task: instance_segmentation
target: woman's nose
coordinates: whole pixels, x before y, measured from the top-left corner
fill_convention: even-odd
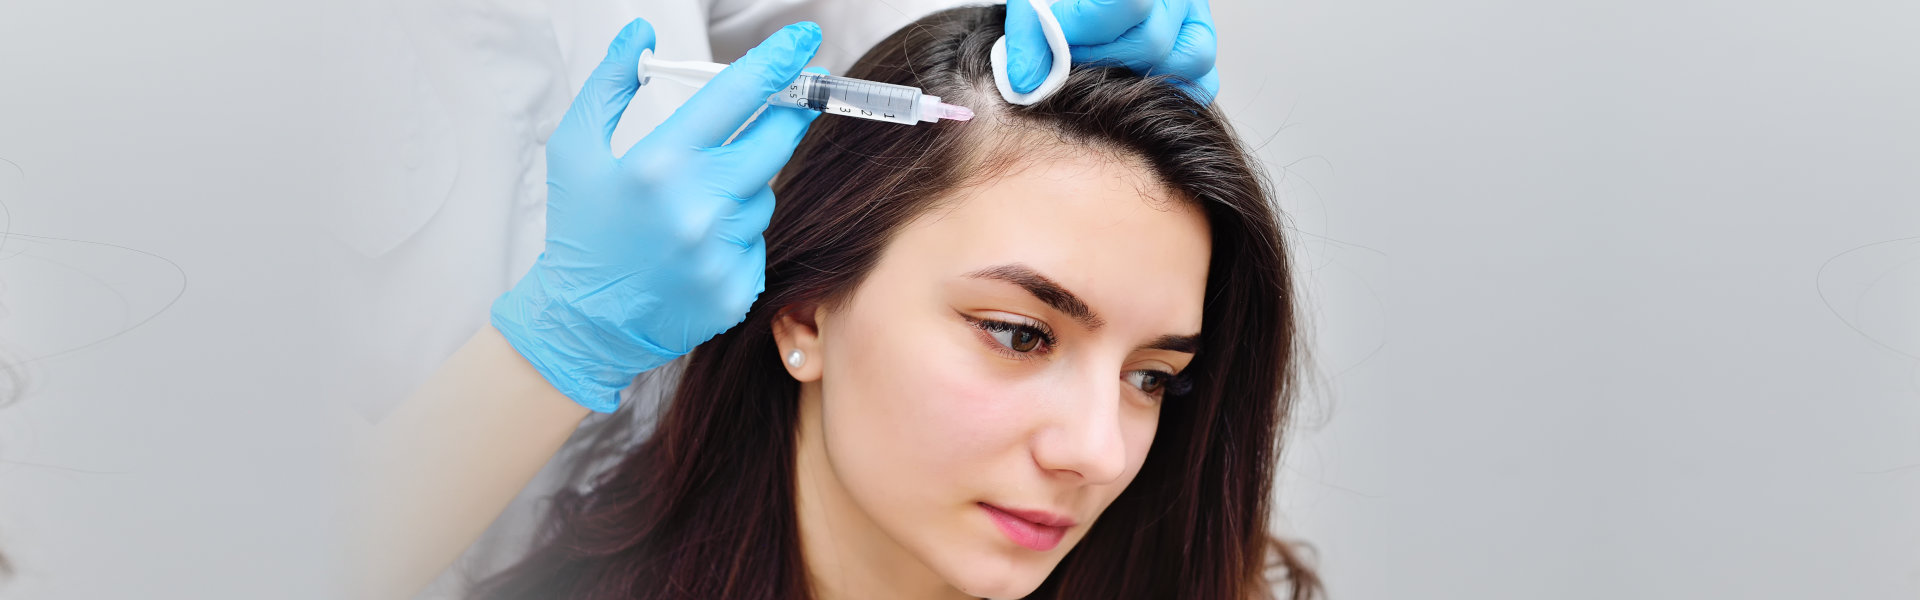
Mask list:
[[[1055,472],[1070,472],[1090,484],[1105,484],[1117,480],[1124,472],[1127,459],[1122,414],[1121,379],[1117,376],[1076,376],[1072,384],[1063,386],[1048,404],[1051,409],[1034,442],[1034,456],[1040,467]]]

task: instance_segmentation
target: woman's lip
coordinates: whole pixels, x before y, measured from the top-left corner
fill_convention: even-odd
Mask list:
[[[1053,527],[1071,527],[1077,523],[1070,518],[1046,511],[1017,509],[985,503],[983,504],[1006,513],[1042,526]]]
[[[1045,551],[1053,549],[1061,542],[1068,528],[1067,526],[1047,526],[1028,520],[1006,510],[983,502],[979,504],[989,515],[996,525],[1006,536],[1017,544],[1035,551]]]

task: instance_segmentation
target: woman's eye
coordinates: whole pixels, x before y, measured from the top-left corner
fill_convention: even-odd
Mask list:
[[[1036,334],[1023,328],[1014,331],[1007,334],[1007,340],[1002,342],[1015,351],[1024,352],[1030,352],[1033,348],[1037,346],[1040,339]]]
[[[1053,339],[1047,332],[1035,327],[1001,321],[982,319],[971,319],[977,327],[985,331],[999,343],[1007,348],[1019,353],[1031,353],[1044,342],[1050,349],[1053,345]]]
[[[1043,339],[1039,332],[1030,327],[1010,324],[1003,324],[1007,327],[989,329],[990,334],[1003,345],[1017,352],[1025,353],[1033,351]]]
[[[1158,394],[1173,377],[1169,374],[1162,371],[1142,370],[1130,372],[1127,377],[1129,382],[1148,394]]]

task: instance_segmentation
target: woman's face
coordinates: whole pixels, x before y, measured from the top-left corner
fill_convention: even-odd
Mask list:
[[[948,208],[930,212],[901,230],[848,302],[835,311],[815,310],[810,325],[785,317],[775,327],[783,354],[801,348],[808,358],[791,372],[803,382],[797,503],[809,569],[824,597],[1024,596],[1038,586],[1138,473],[1155,434],[1167,377],[1187,367],[1200,326],[1211,244],[1205,217],[1157,183],[1135,160],[1085,152],[1045,159],[960,193]],[[1045,528],[1005,512],[1049,512],[1066,526]]]

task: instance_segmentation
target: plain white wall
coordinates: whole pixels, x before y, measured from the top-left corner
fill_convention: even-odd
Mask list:
[[[1319,547],[1333,598],[1348,600],[1419,598],[1585,599],[1820,598],[1920,598],[1920,178],[1920,4],[1909,2],[1422,2],[1322,1],[1218,2],[1224,104],[1276,173],[1315,310],[1323,386],[1308,403],[1307,428],[1290,449],[1280,506],[1295,532]]]
[[[1910,2],[1223,2],[1216,2],[1226,109],[1271,169],[1289,216],[1315,332],[1319,376],[1286,462],[1278,506],[1290,533],[1315,544],[1334,599],[1920,598],[1920,245],[1920,6]],[[0,544],[21,570],[2,598],[325,598],[341,422],[327,389],[350,374],[328,368],[345,343],[330,334],[329,263],[300,250],[328,243],[312,222],[336,160],[324,143],[336,128],[328,46],[362,23],[325,3],[87,3],[15,0],[0,4],[0,159],[0,195],[12,231],[61,240],[14,238],[0,252],[0,345],[15,354],[58,351],[160,315],[104,343],[19,367],[28,394],[0,416]]]
[[[339,155],[325,145],[340,107],[322,56],[344,16],[317,3],[254,3],[211,0],[159,3],[8,0],[0,3],[0,159],[0,198],[8,231],[38,238],[10,237],[0,249],[0,350],[21,361],[5,381],[25,381],[24,395],[0,412],[0,545],[18,572],[0,586],[0,598],[47,600],[127,598],[328,598],[339,477],[332,467],[341,455],[345,422],[326,388],[350,376],[329,364],[347,346],[331,334],[339,319],[327,282],[339,280],[320,252],[331,243],[316,226]]]

